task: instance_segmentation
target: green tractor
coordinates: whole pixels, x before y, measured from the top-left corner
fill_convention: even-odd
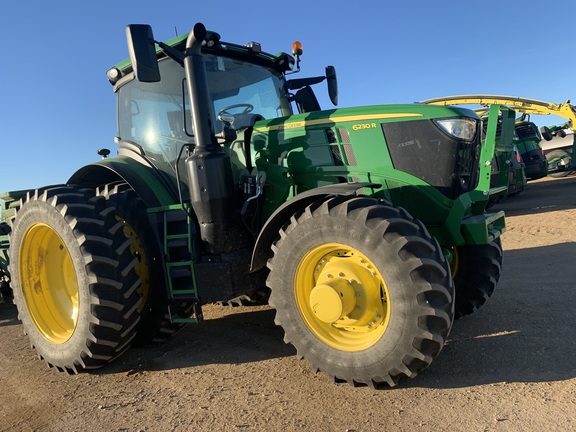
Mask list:
[[[574,136],[572,124],[573,120],[571,119],[567,122],[559,125],[543,126],[540,129],[541,135],[544,140],[542,146],[548,160],[548,168],[550,172],[550,176],[556,178],[560,178],[575,174],[576,167],[573,162],[572,156],[575,147],[574,140]],[[570,113],[574,116],[574,107],[570,105]],[[564,109],[568,104],[568,102],[562,105]]]
[[[493,105],[484,140],[481,120],[472,110],[417,104],[375,106],[322,110],[311,87],[326,80],[332,103],[337,104],[336,72],[332,66],[320,77],[293,78],[300,69],[301,44],[295,43],[292,54],[266,54],[257,43],[242,45],[226,42],[198,22],[190,33],[164,43],[155,41],[148,25],[127,26],[130,58],[106,72],[117,96],[118,119],[117,156],[100,149],[101,160],[79,169],[65,184],[5,195],[4,209],[15,209],[8,219],[11,233],[2,242],[3,270],[10,282],[23,327],[39,356],[52,366],[69,373],[101,367],[134,344],[165,339],[188,323],[202,321],[202,306],[211,302],[266,301],[276,310],[275,322],[284,329],[286,342],[294,345],[299,356],[310,361],[314,370],[355,385],[396,385],[400,379],[413,377],[430,364],[443,347],[455,317],[470,314],[488,299],[500,278],[502,262],[501,234],[505,229],[503,212],[485,213],[485,205],[495,191],[489,184],[499,114],[513,130],[514,112]]]
[[[531,122],[529,115],[524,114],[516,120],[515,127],[515,137],[514,142],[519,151],[525,166],[526,177],[528,181],[540,179],[547,176],[548,172],[548,167],[547,160],[541,147],[542,137],[535,123]]]
[[[501,185],[507,185],[507,189],[498,195],[492,196],[487,206],[489,208],[496,203],[509,197],[518,195],[526,189],[527,181],[525,170],[525,165],[519,152],[514,144],[512,151],[496,151],[495,156],[492,162],[492,168],[491,185],[494,189]]]
[[[501,137],[502,129],[502,125],[500,120],[496,133],[496,144],[494,157],[492,163],[491,180],[490,184],[493,189],[497,189],[501,186],[507,186],[501,193],[492,194],[487,206],[488,209],[498,202],[508,197],[518,195],[526,188],[527,180],[524,161],[516,145],[516,136],[515,132],[512,146],[507,142],[500,139],[509,140],[508,136]],[[484,127],[486,128],[489,116],[486,114],[480,117],[485,120]]]

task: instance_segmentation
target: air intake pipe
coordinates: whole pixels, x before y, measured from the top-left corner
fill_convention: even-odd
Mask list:
[[[233,200],[233,181],[230,158],[224,152],[216,140],[214,129],[214,121],[211,107],[212,103],[208,85],[205,61],[201,51],[202,44],[206,37],[206,27],[202,24],[197,22],[187,39],[184,63],[195,139],[195,146],[193,151],[186,161],[186,168],[188,173],[191,204],[199,222],[201,238],[209,253],[217,253],[226,251],[230,246],[227,240],[230,225],[229,216],[232,212]]]

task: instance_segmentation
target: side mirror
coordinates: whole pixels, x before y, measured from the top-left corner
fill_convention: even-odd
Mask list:
[[[135,75],[138,80],[142,82],[156,82],[160,81],[160,75],[156,53],[155,43],[151,26],[139,24],[127,25],[126,34],[130,58]]]
[[[336,73],[334,66],[326,66],[326,76],[329,96],[332,103],[336,106],[338,103],[338,89]]]

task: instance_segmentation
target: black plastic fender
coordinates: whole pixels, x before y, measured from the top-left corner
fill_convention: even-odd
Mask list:
[[[151,208],[170,205],[179,202],[176,191],[174,186],[169,184],[162,176],[160,172],[155,169],[144,162],[136,160],[132,157],[121,156],[114,158],[107,158],[82,167],[73,174],[66,184],[73,185],[85,185],[86,187],[95,188],[99,186],[121,180],[127,182],[140,198],[144,201],[148,208]]]
[[[267,261],[271,254],[271,245],[278,235],[279,231],[282,227],[297,210],[304,207],[321,198],[333,196],[352,196],[359,190],[365,188],[381,188],[380,184],[364,182],[357,182],[353,183],[342,183],[324,186],[306,191],[299,194],[282,204],[268,219],[260,232],[255,244],[252,256],[250,271],[253,272],[259,270],[265,266]]]

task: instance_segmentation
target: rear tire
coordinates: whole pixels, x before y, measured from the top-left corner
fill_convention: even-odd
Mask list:
[[[134,345],[143,345],[148,343],[165,341],[185,327],[186,323],[172,323],[168,313],[168,300],[160,248],[148,218],[147,208],[145,204],[127,183],[122,182],[109,184],[99,188],[95,194],[106,198],[106,206],[104,212],[107,216],[111,214],[124,225],[124,234],[130,241],[130,249],[132,254],[138,261],[136,272],[143,282],[138,290],[138,294],[142,297],[141,311],[141,318],[134,341]],[[177,306],[186,313],[191,314],[194,304],[182,302]]]
[[[503,254],[500,237],[487,245],[469,245],[457,247],[455,251],[453,273],[456,294],[455,319],[471,314],[487,302],[493,293],[500,278],[502,270]]]
[[[125,351],[134,337],[139,317],[137,310],[140,300],[136,290],[140,283],[134,271],[135,261],[129,252],[128,243],[122,234],[122,225],[111,218],[104,218],[98,214],[104,200],[95,198],[93,191],[65,186],[30,192],[16,214],[10,239],[10,272],[14,298],[23,327],[38,355],[50,365],[70,373],[101,367]]]
[[[285,342],[295,346],[299,357],[310,361],[314,371],[322,370],[335,380],[375,387],[385,383],[393,387],[403,377],[412,378],[429,365],[441,350],[448,335],[453,321],[453,285],[447,264],[436,241],[429,235],[423,225],[413,220],[405,211],[385,205],[374,199],[360,197],[349,199],[338,197],[313,203],[300,213],[293,216],[285,228],[280,231],[280,238],[273,246],[274,255],[269,262],[270,274],[267,282],[271,290],[270,303],[276,310],[275,322],[285,329]]]

